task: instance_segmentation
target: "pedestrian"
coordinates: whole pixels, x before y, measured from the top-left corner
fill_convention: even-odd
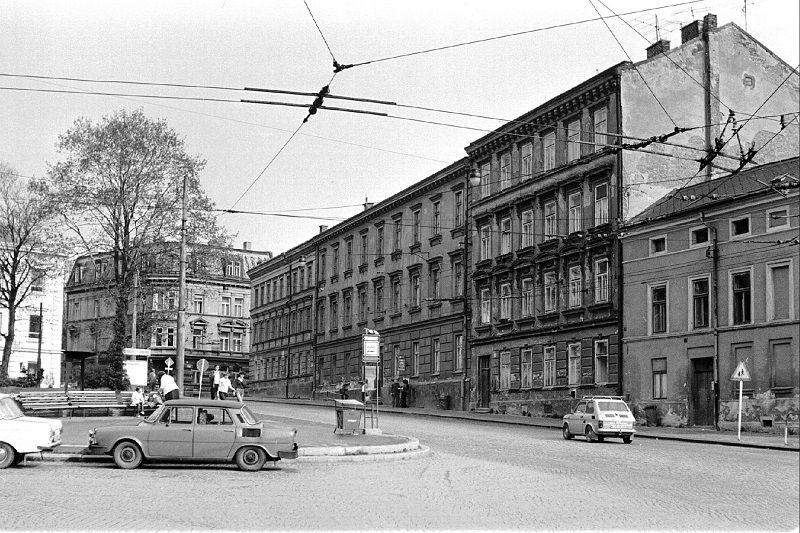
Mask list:
[[[400,406],[400,386],[399,379],[395,379],[391,385],[391,393],[393,405],[396,408]]]
[[[179,398],[179,389],[173,377],[165,372],[161,371],[158,375],[160,379],[160,392],[165,401]]]
[[[400,403],[401,401],[400,408],[407,408],[409,399],[410,385],[408,379],[404,379],[401,387],[400,396]]]
[[[211,381],[211,399],[218,399],[218,389],[221,377],[221,374],[219,365],[215,365],[214,372],[213,370]]]
[[[136,412],[136,417],[139,417],[144,414],[144,401],[145,399],[140,387],[136,387],[131,397],[131,405],[135,408]]]
[[[245,382],[243,373],[238,373],[235,383],[235,390],[239,403],[243,403],[244,394],[244,390],[247,386]]]
[[[217,390],[218,399],[225,400],[232,389],[232,385],[228,376],[228,373],[223,373],[220,378]]]
[[[348,389],[349,389],[348,383],[344,382],[341,387],[340,392],[342,399],[345,400],[349,399]]]
[[[151,366],[150,372],[148,378],[148,382],[147,387],[149,392],[154,392],[158,390],[159,384],[158,378],[155,371]]]

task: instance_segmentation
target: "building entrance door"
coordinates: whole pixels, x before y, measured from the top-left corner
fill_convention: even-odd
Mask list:
[[[692,378],[692,393],[693,425],[698,426],[714,426],[714,393],[712,385],[713,381],[713,358],[700,358],[692,360],[693,371]]]
[[[479,383],[479,408],[489,408],[491,379],[490,366],[490,356],[487,355],[478,357]]]

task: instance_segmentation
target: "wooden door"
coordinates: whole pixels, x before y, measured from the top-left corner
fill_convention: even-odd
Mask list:
[[[488,408],[490,400],[491,375],[490,364],[490,356],[486,355],[487,356],[480,356],[478,361],[479,365],[479,408]]]
[[[713,382],[713,358],[707,358],[692,359],[693,372],[692,377],[692,413],[690,413],[690,422],[693,418],[693,425],[698,426],[714,426],[714,393],[712,384]]]

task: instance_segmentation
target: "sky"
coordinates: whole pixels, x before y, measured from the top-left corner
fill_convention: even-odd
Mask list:
[[[331,226],[361,211],[365,201],[380,202],[465,156],[464,147],[490,131],[619,62],[644,60],[646,47],[660,37],[680,45],[680,27],[709,13],[716,14],[720,26],[734,21],[793,67],[799,66],[800,44],[797,0],[707,0],[688,2],[678,0],[460,1],[226,0],[156,1],[0,0],[0,159],[24,177],[42,177],[61,157],[56,148],[57,139],[82,116],[96,122],[120,109],[141,109],[151,119],[163,119],[184,139],[187,152],[207,160],[199,180],[217,208],[246,211],[240,214],[219,213],[219,222],[233,234],[235,246],[249,240],[253,249],[280,253],[318,234],[320,225]],[[244,91],[245,86],[315,94],[329,84],[330,94],[397,104],[326,99],[324,105],[388,115],[321,110],[303,123],[314,97]],[[303,107],[241,103],[242,99],[294,103]],[[334,75],[333,61],[350,67]]]

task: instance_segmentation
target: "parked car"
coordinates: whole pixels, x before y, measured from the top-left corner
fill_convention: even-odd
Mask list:
[[[50,451],[61,444],[62,422],[57,419],[50,419],[26,416],[18,402],[11,395],[0,393],[0,470],[21,463],[27,453],[46,451]]]
[[[297,458],[298,448],[295,429],[278,427],[259,419],[245,404],[233,401],[202,399],[180,399],[164,402],[147,419],[131,421],[129,425],[117,425],[94,428],[89,435],[89,447],[91,453],[112,455],[119,468],[130,469],[140,466],[144,460],[187,460],[201,462],[235,462],[240,469],[250,471],[260,470],[267,460],[272,461]]]
[[[626,445],[631,443],[635,433],[635,419],[628,406],[622,398],[617,396],[594,396],[581,399],[572,413],[563,416],[562,434],[564,439],[571,439],[576,435],[584,435],[587,441],[591,442],[598,441],[602,442],[606,437],[621,438]]]

